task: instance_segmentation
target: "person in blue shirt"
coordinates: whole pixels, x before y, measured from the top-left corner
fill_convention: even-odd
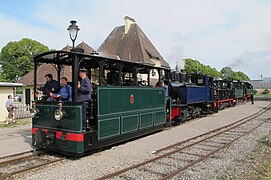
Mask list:
[[[168,96],[168,85],[165,84],[164,81],[161,81],[161,87],[165,89],[165,102],[167,102]]]
[[[83,118],[83,130],[85,131],[87,127],[86,122],[86,118],[87,108],[91,99],[91,83],[87,75],[87,70],[85,69],[80,69],[79,71],[79,75],[82,81],[78,82],[78,102],[83,102],[82,112]]]
[[[6,105],[5,106],[8,112],[8,120],[6,122],[7,125],[9,122],[9,121],[13,121],[15,124],[15,121],[13,119],[13,110],[14,108],[13,103],[13,99],[11,95],[8,95],[8,100],[6,101]]]
[[[55,94],[54,95],[51,91],[50,96],[53,98],[59,98],[60,101],[65,101],[63,102],[67,101],[65,102],[69,101],[70,103],[72,100],[72,87],[66,82],[68,81],[66,77],[62,77],[61,80],[61,86],[62,86],[59,93]]]

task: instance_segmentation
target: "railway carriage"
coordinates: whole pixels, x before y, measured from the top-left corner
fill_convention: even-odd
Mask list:
[[[237,102],[242,102],[244,98],[244,83],[240,81],[233,81],[233,86],[235,94],[234,97],[235,98]]]
[[[103,57],[96,53],[90,54],[86,54],[80,49],[73,49],[73,51],[52,51],[41,54],[34,57],[34,91],[35,99],[31,113],[33,117],[32,130],[32,143],[34,147],[40,148],[65,154],[82,155],[87,151],[103,147],[149,133],[160,130],[165,126],[166,120],[165,95],[164,88],[154,88],[150,87],[150,71],[154,69],[165,76],[169,73],[169,69],[162,67],[157,67],[111,58]],[[57,79],[60,80],[61,74],[65,68],[70,67],[72,74],[72,82],[68,83],[72,86],[73,94],[72,102],[64,102],[56,101],[50,102],[41,100],[37,95],[37,85],[38,67],[43,63],[53,64],[58,75]],[[78,93],[77,84],[79,80],[78,74],[79,68],[86,68],[89,72],[89,77],[93,82],[92,72],[97,72],[96,77],[98,80],[98,84],[92,83],[92,99],[87,111],[87,131],[83,131],[82,118],[82,103],[78,102]],[[138,74],[146,74],[148,83],[146,86],[139,86]]]
[[[231,107],[235,105],[236,104],[235,93],[232,83],[232,81],[224,80],[215,80],[214,83],[215,89],[214,87],[215,98],[215,102],[217,109],[223,109],[226,107]]]

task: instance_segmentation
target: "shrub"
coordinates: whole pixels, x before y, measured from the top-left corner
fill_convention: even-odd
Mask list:
[[[261,93],[264,94],[269,94],[269,90],[267,89],[266,89]]]
[[[258,93],[258,91],[254,89],[252,92],[254,95]]]

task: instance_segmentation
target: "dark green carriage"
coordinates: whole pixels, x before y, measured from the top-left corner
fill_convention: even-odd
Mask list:
[[[241,99],[239,100],[243,99],[244,95],[244,86],[243,82],[239,81],[235,82],[233,82],[233,86],[235,94],[235,99]]]
[[[98,142],[105,140],[118,136],[127,134],[150,128],[157,126],[164,125],[166,121],[165,116],[165,104],[164,89],[156,88],[147,88],[125,87],[98,87],[97,92],[98,96],[97,100],[98,100],[97,104],[98,108],[97,114],[98,126]]]
[[[40,64],[45,63],[54,64],[57,70],[58,80],[65,66],[72,66],[72,82],[70,83],[73,87],[73,102],[49,102],[39,101],[36,96],[35,102],[32,133],[33,139],[33,146],[63,153],[81,155],[90,150],[102,147],[149,133],[162,129],[165,125],[166,121],[165,94],[164,89],[150,87],[150,71],[154,69],[158,70],[159,76],[161,70],[167,70],[162,68],[145,65],[118,60],[105,58],[100,56],[75,52],[53,51],[39,55],[34,58],[35,66],[34,80],[35,86],[37,83],[37,69]],[[78,76],[78,69],[82,67],[98,73],[98,85],[93,85],[92,101],[87,112],[88,129],[85,133],[82,128],[82,104],[77,101],[77,88]],[[147,74],[147,86],[138,87],[137,73]],[[56,120],[55,114],[58,110],[64,117],[60,120]],[[36,94],[36,86],[33,93]]]

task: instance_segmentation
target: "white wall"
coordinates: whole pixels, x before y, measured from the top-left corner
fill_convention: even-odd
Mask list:
[[[7,109],[5,107],[6,102],[8,98],[8,95],[12,95],[13,97],[13,87],[0,87],[0,121],[5,121],[8,114]]]

